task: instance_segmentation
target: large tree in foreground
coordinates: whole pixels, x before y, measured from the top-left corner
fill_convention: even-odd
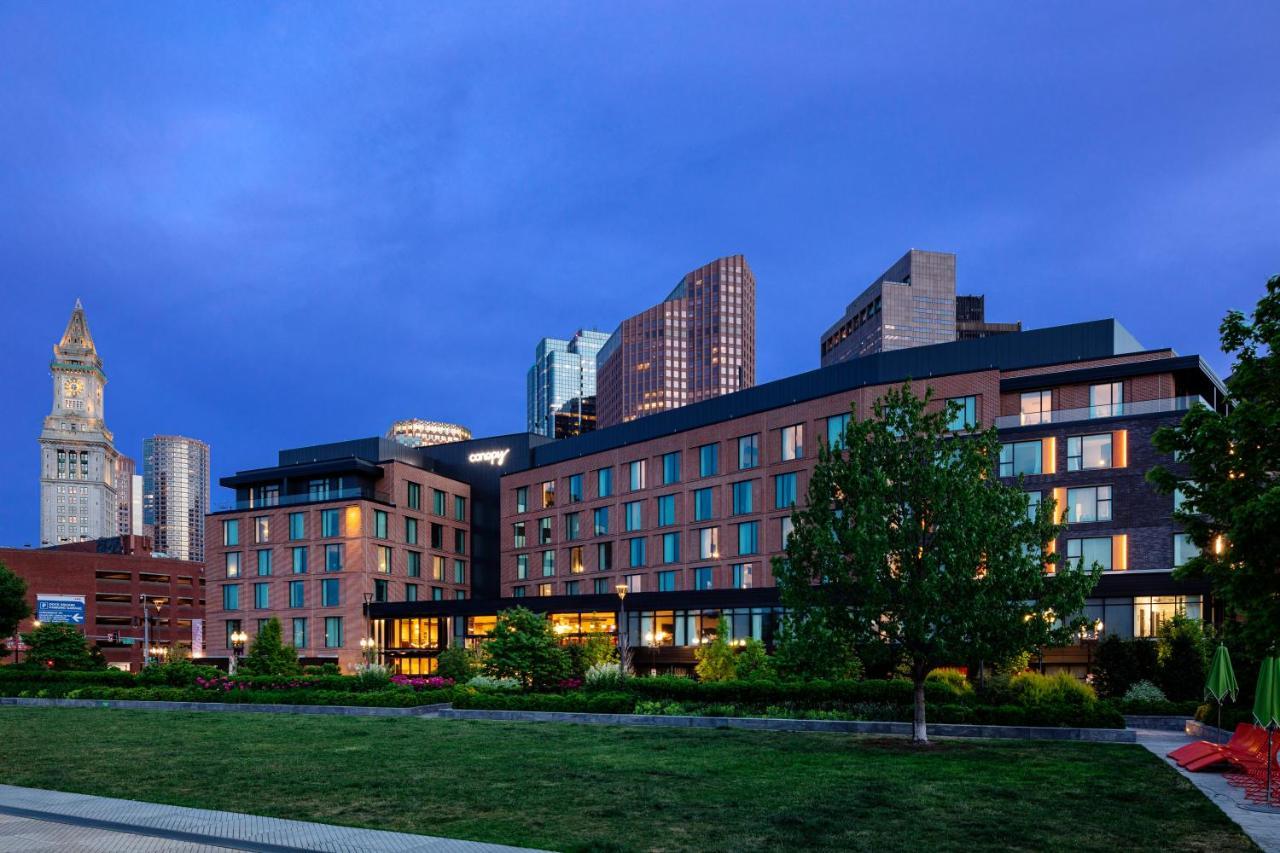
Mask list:
[[[1164,492],[1179,491],[1183,500],[1174,514],[1201,552],[1175,572],[1175,576],[1208,579],[1234,619],[1225,626],[1232,639],[1254,657],[1264,657],[1280,640],[1280,350],[1280,275],[1271,278],[1250,319],[1237,310],[1229,313],[1220,326],[1222,349],[1237,359],[1227,383],[1231,408],[1223,415],[1205,406],[1193,406],[1178,426],[1159,429],[1152,440],[1156,448],[1184,462],[1186,473],[1159,466],[1147,474],[1150,480]]]
[[[0,642],[5,642],[14,634],[21,620],[29,616],[31,611],[26,599],[27,586],[24,580],[9,569],[0,561]]]
[[[953,433],[947,424],[959,411],[930,406],[932,392],[918,398],[907,384],[876,401],[870,418],[859,419],[856,406],[840,447],[823,446],[809,484],[806,506],[796,510],[785,556],[774,559],[774,570],[784,603],[798,620],[815,615],[838,642],[852,649],[887,653],[908,669],[915,688],[914,741],[927,742],[924,694],[925,677],[939,665],[981,658],[991,660],[1067,641],[1084,623],[1081,610],[1099,569],[1062,564],[1049,546],[1060,531],[1050,499],[1032,507],[1020,486],[1004,484],[995,476],[1000,444],[994,429]]]

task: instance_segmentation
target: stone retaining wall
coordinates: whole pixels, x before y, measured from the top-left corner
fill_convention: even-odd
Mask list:
[[[1127,728],[1136,729],[1148,729],[1183,732],[1188,721],[1186,715],[1133,715],[1125,714],[1124,718]]]

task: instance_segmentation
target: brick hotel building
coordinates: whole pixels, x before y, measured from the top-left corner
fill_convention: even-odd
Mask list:
[[[270,548],[321,547],[344,540],[353,556],[330,575],[309,562],[304,573],[270,569],[261,581],[253,573],[252,543],[230,547],[220,525],[237,520],[242,534],[258,529],[249,505],[209,518],[210,647],[236,624],[254,630],[255,620],[275,615],[308,625],[303,654],[352,661],[359,656],[352,624],[364,618],[362,593],[374,593],[366,612],[382,658],[406,672],[427,672],[447,643],[473,643],[489,631],[498,610],[518,604],[546,613],[566,642],[586,633],[617,631],[618,585],[626,584],[626,631],[639,670],[685,670],[724,614],[734,636],[771,641],[780,610],[769,561],[784,550],[792,504],[803,501],[818,445],[841,433],[852,402],[864,413],[886,389],[909,380],[963,406],[963,422],[997,427],[1002,437],[1000,477],[1022,476],[1032,501],[1054,496],[1069,525],[1055,547],[1067,559],[1101,562],[1105,571],[1087,604],[1087,615],[1122,636],[1152,636],[1161,622],[1178,612],[1209,619],[1214,608],[1206,585],[1173,579],[1172,570],[1191,555],[1193,548],[1172,519],[1174,497],[1159,495],[1145,482],[1145,471],[1162,460],[1149,442],[1155,428],[1177,422],[1194,402],[1225,406],[1224,386],[1199,357],[1141,347],[1116,321],[1106,320],[872,354],[555,443],[523,434],[424,448],[394,450],[376,439],[283,452],[278,467],[223,480],[252,504],[254,485],[278,483],[280,507],[264,513],[272,536],[288,526],[285,496],[304,517],[300,544],[269,537]],[[472,571],[438,583],[410,574],[404,551],[465,560],[463,553],[411,543],[405,525],[411,517],[473,534]],[[472,494],[470,519],[448,518],[408,506],[411,481],[450,495]],[[317,535],[315,515],[355,507],[357,527],[334,538]],[[1046,664],[1084,672],[1092,644],[1047,651]],[[351,495],[316,495],[308,484],[318,475],[339,476]],[[319,621],[341,619],[343,634],[330,648],[317,647]],[[331,578],[344,581],[337,600],[316,600],[315,584]],[[219,588],[267,585],[260,602]],[[285,583],[302,580],[299,606],[286,596]],[[238,573],[228,577],[227,553],[241,552]]]

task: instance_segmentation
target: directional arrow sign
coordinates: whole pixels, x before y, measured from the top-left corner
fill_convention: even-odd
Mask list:
[[[58,622],[76,624],[82,624],[85,620],[85,597],[73,595],[45,594],[37,594],[36,618],[42,622]]]

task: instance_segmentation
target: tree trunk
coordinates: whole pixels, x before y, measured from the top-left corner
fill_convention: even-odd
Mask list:
[[[914,674],[914,710],[912,743],[917,744],[928,744],[925,709],[925,674],[921,668],[916,668]]]

